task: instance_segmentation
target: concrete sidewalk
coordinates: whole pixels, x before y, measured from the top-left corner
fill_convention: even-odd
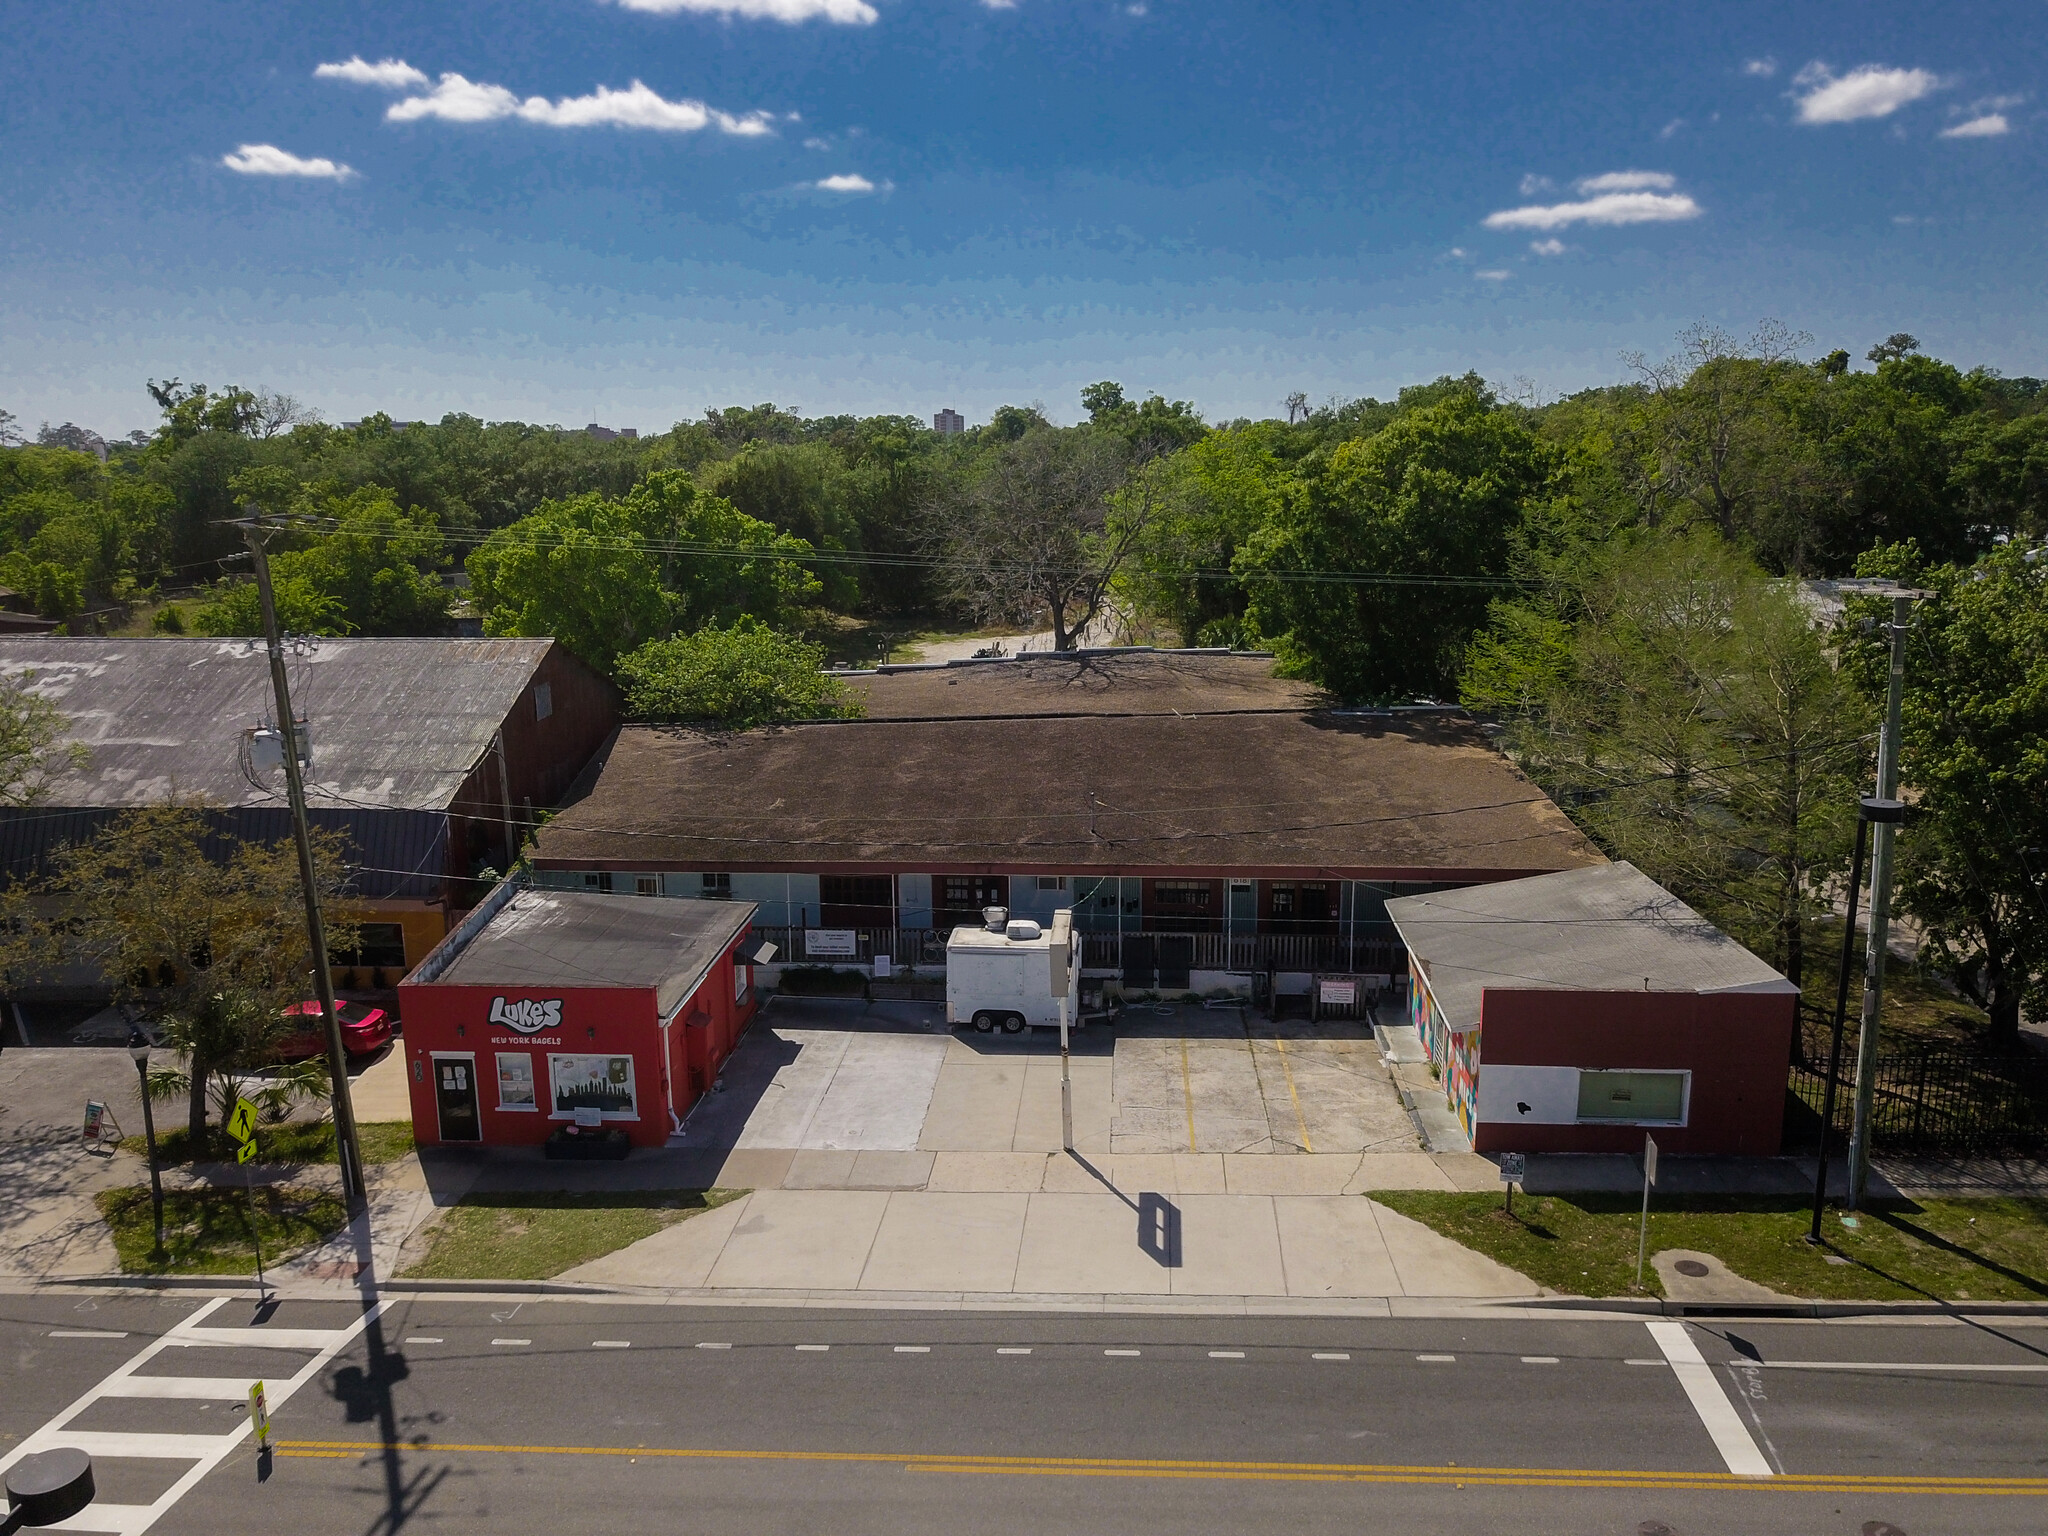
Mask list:
[[[777,1190],[757,1192],[562,1275],[564,1281],[685,1293],[849,1292],[934,1293],[991,1299],[1056,1296],[1515,1299],[1541,1294],[1535,1283],[1365,1198],[1337,1196],[1177,1195],[1098,1186],[1092,1192],[972,1193]]]

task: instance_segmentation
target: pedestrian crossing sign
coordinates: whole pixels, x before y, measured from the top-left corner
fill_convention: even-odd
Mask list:
[[[227,1124],[229,1136],[239,1143],[249,1144],[254,1133],[256,1118],[255,1106],[247,1099],[237,1098]]]

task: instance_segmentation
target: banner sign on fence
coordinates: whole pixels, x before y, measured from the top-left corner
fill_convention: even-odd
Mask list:
[[[808,958],[844,957],[849,959],[858,955],[858,931],[843,929],[806,929],[805,934],[805,951]]]
[[[1324,980],[1319,983],[1319,1002],[1323,1005],[1351,1007],[1357,1004],[1357,982],[1353,980]]]

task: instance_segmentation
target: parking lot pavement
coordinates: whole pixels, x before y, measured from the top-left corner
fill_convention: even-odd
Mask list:
[[[1055,1153],[1063,1148],[1059,1060],[1053,1032],[987,1036],[945,1028],[926,1007],[835,999],[775,998],[723,1070],[724,1091],[703,1101],[685,1126],[685,1146],[736,1151],[922,1151],[942,1154]],[[1242,1155],[1416,1154],[1422,1149],[1367,1028],[1354,1024],[1272,1026],[1233,1009],[1168,1008],[1127,1016],[1115,1026],[1075,1032],[1070,1062],[1075,1149],[1087,1154]]]

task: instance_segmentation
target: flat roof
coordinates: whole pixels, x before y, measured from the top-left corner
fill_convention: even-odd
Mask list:
[[[1272,657],[1260,653],[1128,649],[1022,654],[1013,657],[885,667],[845,677],[846,684],[863,700],[871,719],[955,718],[982,715],[1016,718],[1033,715],[1210,713],[1246,709],[1304,709],[1328,702],[1313,684],[1275,677]]]
[[[750,926],[756,910],[753,903],[639,896],[526,888],[516,893],[429,983],[522,988],[565,987],[654,988],[659,1012],[665,1016],[686,1000],[724,950]]]
[[[250,782],[239,761],[242,731],[276,715],[267,657],[259,640],[162,637],[127,639],[39,636],[0,638],[0,675],[27,680],[28,690],[52,702],[66,718],[68,737],[89,749],[85,764],[54,773],[41,804],[51,808],[121,808],[162,802],[176,795],[226,807],[284,805],[282,778],[269,786]],[[553,639],[412,637],[408,638],[325,638],[287,663],[294,707],[311,720],[314,758],[306,789],[311,807],[351,810],[446,810],[554,644]]]
[[[1484,988],[1620,991],[1797,993],[1790,981],[1630,863],[1617,862],[1523,879],[1390,900],[1386,908],[1451,1030],[1462,1031],[1478,1025]]]
[[[551,868],[806,871],[874,867],[1129,874],[1266,870],[1380,879],[1497,878],[1604,862],[1588,838],[1465,717],[1454,711],[1359,713],[1294,708],[1259,711],[888,719],[718,732],[686,727],[626,726],[586,777],[588,791],[539,830],[536,863]]]

